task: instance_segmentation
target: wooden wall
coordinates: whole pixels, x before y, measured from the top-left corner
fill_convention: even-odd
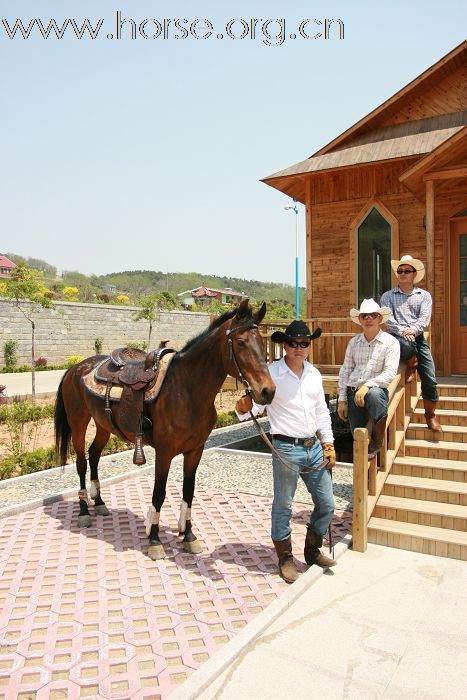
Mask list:
[[[375,198],[387,209],[398,222],[399,255],[410,254],[426,262],[426,233],[423,224],[425,213],[425,202],[419,200],[400,183],[398,177],[409,165],[411,160],[346,169],[339,172],[310,175],[309,198],[311,205],[307,207],[307,243],[308,317],[347,317],[351,308],[356,306],[355,289],[355,275],[352,238],[355,234],[353,223],[366,204]],[[434,302],[434,323],[432,329],[432,346],[438,371],[444,372],[448,338],[444,332],[450,320],[446,316],[447,305],[446,298],[449,293],[448,247],[449,235],[449,217],[465,205],[465,184],[452,189],[445,182],[435,194],[435,273],[433,294]],[[397,282],[393,276],[394,287]],[[420,286],[424,287],[425,279]]]

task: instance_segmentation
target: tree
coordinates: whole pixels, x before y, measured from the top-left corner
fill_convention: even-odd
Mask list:
[[[31,324],[31,361],[32,383],[32,401],[35,402],[35,315],[39,307],[48,308],[51,306],[51,301],[46,294],[48,290],[42,282],[42,273],[29,267],[21,263],[5,281],[2,286],[2,293],[5,297],[9,298]]]
[[[141,308],[133,316],[134,321],[145,320],[149,322],[148,349],[150,349],[150,345],[151,337],[154,321],[158,320],[159,314],[161,309],[173,309],[176,305],[176,301],[172,294],[165,291],[161,291],[141,298],[139,303]]]

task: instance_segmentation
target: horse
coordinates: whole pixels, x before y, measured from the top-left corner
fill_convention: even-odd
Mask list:
[[[155,448],[155,479],[151,504],[146,521],[146,533],[149,539],[148,555],[153,559],[165,558],[166,554],[159,538],[160,512],[166,496],[166,484],[172,459],[179,454],[183,454],[183,497],[178,525],[185,551],[198,554],[202,549],[192,529],[191,512],[194,493],[196,472],[206,441],[216,422],[215,398],[228,374],[241,381],[256,403],[263,405],[270,403],[274,397],[275,385],[270,376],[263,352],[263,340],[258,328],[266,312],[265,302],[255,314],[246,298],[239,306],[215,319],[202,333],[188,341],[182,349],[174,354],[156,400],[145,404],[146,425],[152,426],[144,430],[143,443]],[[101,515],[110,515],[102,498],[98,474],[98,465],[101,454],[111,434],[124,433],[119,427],[119,403],[113,401],[111,415],[106,411],[104,399],[90,393],[82,380],[106,358],[98,355],[86,359],[68,369],[62,379],[57,392],[54,417],[56,450],[61,466],[66,463],[70,439],[76,452],[76,466],[80,481],[78,526],[86,528],[92,524],[89,508],[93,499],[95,512]],[[91,482],[89,494],[86,488],[87,462],[85,452],[85,433],[91,417],[96,424],[96,435],[89,449],[89,459]],[[135,434],[124,434],[130,442],[135,442]]]

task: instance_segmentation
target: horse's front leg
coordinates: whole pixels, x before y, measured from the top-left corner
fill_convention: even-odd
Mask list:
[[[192,531],[191,510],[195,486],[196,471],[202,456],[204,445],[202,447],[184,454],[183,502],[181,506],[179,522],[179,534],[183,536],[183,544],[185,551],[196,554],[201,552],[202,548],[198,540]]]
[[[156,560],[161,559],[166,557],[166,553],[162,543],[159,537],[160,512],[166,496],[166,485],[171,462],[171,458],[163,455],[160,451],[156,453],[155,480],[152,499],[152,503],[147,514],[145,523],[146,527],[146,533],[149,539],[149,543],[148,554],[151,559]]]
[[[90,496],[94,501],[94,505],[96,514],[106,516],[110,513],[101,496],[98,472],[98,464],[103,450],[110,436],[110,432],[96,423],[96,435],[89,449],[89,461],[91,476]]]

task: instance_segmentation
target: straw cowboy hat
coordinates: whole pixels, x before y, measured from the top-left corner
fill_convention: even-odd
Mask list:
[[[353,321],[361,326],[361,323],[359,319],[359,315],[363,314],[378,313],[381,317],[380,324],[386,322],[392,313],[390,307],[380,307],[375,300],[371,299],[364,299],[361,304],[360,309],[354,308],[350,310],[350,316]]]
[[[318,338],[321,334],[321,329],[317,328],[311,335],[310,329],[304,321],[299,320],[295,320],[286,327],[285,331],[276,331],[272,334],[271,339],[274,343],[282,343],[295,338],[306,338],[311,341]]]
[[[425,274],[425,268],[423,263],[418,259],[416,259],[409,255],[403,255],[400,260],[391,260],[391,267],[396,275],[398,267],[402,264],[412,266],[416,271],[416,275],[414,276],[413,285],[422,280]]]

